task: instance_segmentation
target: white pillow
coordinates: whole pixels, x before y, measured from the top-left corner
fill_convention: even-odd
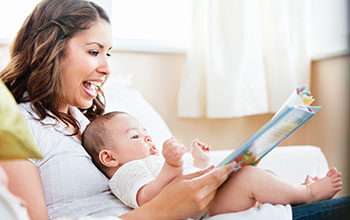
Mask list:
[[[103,87],[104,92],[106,100],[106,107],[105,112],[118,111],[123,111],[128,113],[139,119],[143,124],[150,134],[160,153],[164,141],[172,136],[172,134],[170,130],[162,118],[159,114],[145,99],[140,93],[139,91],[131,87],[131,80],[122,75],[111,75]]]

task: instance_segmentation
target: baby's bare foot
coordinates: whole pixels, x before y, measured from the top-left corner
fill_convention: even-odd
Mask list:
[[[304,183],[301,185],[309,185],[319,180],[320,179],[316,176],[317,177],[312,177],[309,175],[307,175],[307,176]]]
[[[209,145],[201,142],[197,139],[197,138],[193,140],[191,147],[191,152],[193,159],[193,165],[198,168],[206,168],[210,163],[210,154],[209,156],[210,147]]]
[[[320,179],[316,177],[313,178],[309,177],[306,178],[305,184],[311,196],[311,198],[310,202],[320,201],[322,200],[331,199],[337,192],[341,190],[342,186],[341,177],[341,173],[337,171],[337,168],[333,168],[328,171],[328,172],[326,176]]]

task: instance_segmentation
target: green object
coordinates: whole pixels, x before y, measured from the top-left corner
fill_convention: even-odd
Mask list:
[[[20,113],[16,102],[14,98],[4,83],[0,80],[0,160],[14,159],[35,158],[42,158],[42,155],[38,149],[30,131],[27,125],[25,120]]]

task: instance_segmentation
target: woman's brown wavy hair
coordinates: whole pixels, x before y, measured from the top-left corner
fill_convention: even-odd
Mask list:
[[[0,72],[0,77],[15,97],[17,103],[30,102],[33,109],[39,116],[40,121],[47,117],[57,118],[65,123],[73,126],[75,131],[72,135],[78,134],[79,129],[79,123],[71,116],[65,113],[59,112],[58,108],[63,98],[64,87],[60,68],[60,62],[64,62],[64,58],[66,55],[66,47],[68,40],[80,32],[87,29],[100,18],[105,20],[110,23],[107,13],[99,6],[92,2],[81,0],[44,0],[37,5],[32,12],[26,19],[16,36],[11,46],[10,53],[10,61],[6,67]],[[93,99],[93,104],[89,109],[83,110],[84,114],[91,120],[104,113],[104,98],[102,90],[99,89],[97,98]]]

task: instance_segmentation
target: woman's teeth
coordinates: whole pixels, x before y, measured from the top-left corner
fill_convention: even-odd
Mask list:
[[[99,88],[101,86],[102,82],[92,81],[86,81],[86,82],[88,85],[89,89],[92,89],[97,90],[97,88]]]

